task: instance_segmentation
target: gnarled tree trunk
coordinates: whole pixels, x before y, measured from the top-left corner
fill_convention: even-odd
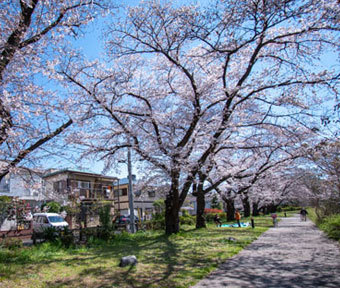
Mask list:
[[[179,203],[178,201],[173,201],[170,199],[174,196],[169,194],[166,198],[165,203],[165,221],[166,231],[165,231],[167,235],[170,235],[174,233],[178,233],[179,231],[179,212],[180,208]]]
[[[172,182],[170,190],[166,197],[165,204],[165,231],[167,235],[169,235],[180,232],[179,231],[179,212],[181,205],[180,207],[179,194],[179,173],[178,171],[174,171],[172,175]]]
[[[196,196],[197,202],[196,221],[196,228],[206,228],[206,223],[204,215],[205,203],[205,195],[203,189],[203,185],[201,184],[198,185],[197,194],[197,198]]]
[[[228,198],[226,199],[224,199],[226,203],[227,207],[227,211],[226,215],[227,221],[231,221],[235,220],[234,213],[235,215],[235,212],[234,199]]]
[[[257,202],[253,202],[252,216],[259,216],[259,203]]]
[[[243,198],[242,196],[242,202],[244,210],[244,217],[250,217],[251,210],[250,207],[249,197],[246,194]]]

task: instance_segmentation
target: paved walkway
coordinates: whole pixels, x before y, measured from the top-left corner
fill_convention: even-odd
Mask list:
[[[271,228],[249,246],[223,264],[214,272],[194,286],[194,288],[212,287],[251,287],[276,288],[285,287],[289,288],[302,287],[325,287],[340,288],[340,248],[337,243],[327,239],[324,235],[311,221],[301,222],[298,216],[284,218],[279,222],[279,226],[275,228]]]

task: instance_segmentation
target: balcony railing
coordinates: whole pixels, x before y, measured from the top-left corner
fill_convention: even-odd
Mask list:
[[[71,188],[70,190],[70,194],[74,195],[81,198],[82,197],[86,199],[108,199],[113,200],[113,194],[111,190],[107,191],[106,189],[96,189],[92,188],[88,189],[82,188]]]

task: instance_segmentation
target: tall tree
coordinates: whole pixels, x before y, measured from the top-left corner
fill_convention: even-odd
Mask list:
[[[45,145],[52,139],[58,136],[73,123],[69,102],[66,95],[62,95],[62,90],[56,91],[47,80],[54,75],[53,69],[61,57],[68,57],[65,46],[71,46],[67,40],[71,36],[76,36],[81,32],[81,28],[96,17],[98,13],[102,9],[105,1],[98,2],[87,0],[64,0],[60,1],[52,0],[47,1],[35,0],[8,0],[0,2],[0,29],[1,33],[0,44],[0,158],[3,162],[0,167],[0,180],[12,169],[24,160],[28,160],[32,153]]]
[[[289,122],[291,126],[301,127],[311,112],[311,107],[319,97],[313,93],[317,89],[326,93],[338,93],[334,85],[339,76],[330,70],[316,68],[321,63],[320,55],[337,48],[339,40],[339,23],[336,19],[340,8],[335,1],[239,1],[218,1],[204,10],[194,6],[173,7],[171,3],[161,4],[157,1],[148,1],[139,6],[129,9],[125,19],[110,26],[107,34],[107,59],[121,59],[109,68],[104,64],[90,63],[87,69],[78,70],[77,63],[69,63],[60,68],[65,79],[75,84],[75,93],[82,94],[94,118],[87,122],[88,131],[73,139],[88,148],[87,153],[94,153],[109,163],[117,158],[124,148],[131,147],[140,158],[147,161],[166,175],[171,186],[166,197],[166,234],[179,232],[179,210],[193,182],[219,148],[221,143],[231,135],[243,133],[240,123],[251,122],[252,115],[262,115],[268,125],[278,125]],[[91,128],[96,134],[96,138],[91,135]]]

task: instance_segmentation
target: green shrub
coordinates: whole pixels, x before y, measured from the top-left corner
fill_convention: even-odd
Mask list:
[[[0,245],[4,248],[6,248],[10,250],[15,250],[13,249],[21,248],[23,245],[23,243],[21,239],[15,238],[6,238],[2,240]]]
[[[57,202],[53,201],[43,204],[41,208],[43,212],[44,207],[47,206],[49,207],[48,210],[49,213],[57,213],[61,212],[61,204]]]
[[[76,203],[73,205],[69,205],[63,206],[61,207],[61,211],[66,211],[67,215],[79,215],[80,213],[80,204]]]
[[[165,203],[164,199],[160,199],[153,202],[153,207],[155,208],[156,214],[164,214],[165,208]]]
[[[225,218],[226,220],[226,213],[222,212],[223,213],[207,213],[205,214],[205,218],[207,222],[214,222],[214,218],[216,214],[218,214],[220,218],[220,219],[222,222]]]
[[[339,241],[340,239],[340,214],[335,214],[337,215],[334,215],[324,218],[321,224],[320,223],[320,228],[327,233],[327,235],[331,238]]]
[[[292,211],[301,210],[301,207],[299,206],[287,206],[283,207],[278,207],[281,208],[280,211],[276,210],[279,212]]]
[[[151,222],[152,228],[154,230],[163,230],[165,227],[165,215],[163,214],[155,213],[157,214],[153,214],[152,218],[150,222]]]
[[[181,216],[180,217],[180,225],[195,225],[196,220],[194,219],[196,218],[188,214],[186,214]]]
[[[75,238],[71,230],[67,227],[65,227],[63,231],[59,234],[61,245],[67,248],[68,248],[74,245],[75,243]]]
[[[114,229],[112,223],[112,217],[110,213],[111,207],[111,205],[110,204],[106,204],[101,207],[99,207],[98,211],[99,215],[100,225],[97,236],[98,237],[104,240],[108,240],[114,236],[113,231]]]
[[[54,227],[47,227],[47,228],[43,230],[42,234],[42,238],[46,241],[51,242],[56,242],[60,236],[59,231]]]
[[[99,217],[100,224],[102,227],[109,228],[112,226],[112,218],[110,214],[111,206],[109,205],[104,205],[98,209]]]

